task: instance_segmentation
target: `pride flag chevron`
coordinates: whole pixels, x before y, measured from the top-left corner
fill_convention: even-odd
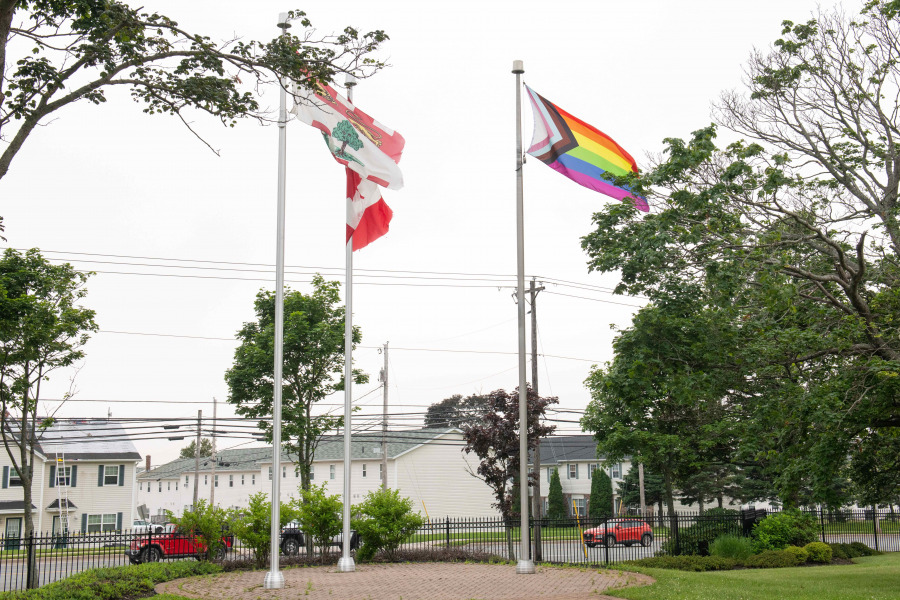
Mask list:
[[[618,186],[604,177],[605,172],[617,176],[623,176],[630,172],[639,172],[636,163],[632,156],[608,136],[601,131],[568,113],[525,86],[532,105],[534,117],[534,130],[531,147],[526,152],[582,186],[620,200],[631,198],[639,210],[649,213],[649,205],[645,199],[632,193],[627,186]]]

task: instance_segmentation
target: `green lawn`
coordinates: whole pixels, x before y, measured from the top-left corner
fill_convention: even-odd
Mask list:
[[[854,560],[858,564],[774,569],[754,569],[697,573],[657,569],[635,569],[656,578],[656,584],[605,592],[611,596],[633,600],[895,600],[900,597],[900,552]]]
[[[865,522],[859,522],[850,521],[844,522],[825,523],[825,534],[873,534],[873,524],[871,521]],[[897,534],[900,530],[900,523],[893,521],[883,520],[879,523],[881,531],[878,534]]]

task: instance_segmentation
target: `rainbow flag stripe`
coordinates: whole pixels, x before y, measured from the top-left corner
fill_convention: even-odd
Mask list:
[[[526,152],[582,186],[620,200],[631,198],[639,210],[649,213],[649,205],[645,199],[632,193],[628,186],[617,186],[603,177],[605,173],[617,176],[623,176],[630,172],[639,172],[633,157],[606,134],[568,113],[525,86],[532,105],[534,117],[534,132],[531,146]]]

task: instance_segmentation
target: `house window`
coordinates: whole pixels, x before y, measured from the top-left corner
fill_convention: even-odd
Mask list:
[[[114,485],[118,485],[119,481],[119,467],[115,465],[110,466],[105,466],[104,469],[104,482],[103,482],[105,486]]]
[[[367,474],[367,466],[366,464],[362,464],[362,477],[365,478],[366,478]]]
[[[171,491],[171,481],[167,482],[167,491]]]
[[[56,480],[53,485],[66,486],[71,486],[71,473],[72,467],[68,466],[66,467],[57,467],[56,474]]]
[[[140,482],[139,485],[139,491],[143,491],[143,482]]]
[[[585,498],[579,499],[573,499],[575,513],[579,516],[585,516]]]
[[[383,463],[379,463],[379,479],[383,481],[384,481],[384,473],[383,469],[384,465]]]
[[[241,485],[243,486],[245,483],[245,475],[243,474],[241,474]]]
[[[186,475],[184,484],[186,488],[189,486],[189,476]]]
[[[112,514],[92,515],[88,515],[87,525],[88,525],[88,533],[98,532],[115,531],[116,527],[116,514]]]
[[[175,489],[177,492],[179,484],[178,480],[177,479],[175,482]]]
[[[160,480],[158,483],[158,491],[161,492],[162,490],[162,485]]]
[[[208,485],[208,475],[205,474],[204,477],[204,485]]]
[[[216,475],[214,477],[214,487],[218,488],[219,477],[220,476]]]
[[[616,463],[611,466],[611,478],[615,479],[617,478],[621,478],[622,468],[621,463]]]
[[[234,487],[234,477],[233,475],[229,475],[229,487]]]
[[[568,464],[568,479],[578,479],[578,467],[577,463],[573,464]]]
[[[254,485],[255,487],[255,474],[251,474],[251,485]]]
[[[552,479],[553,473],[557,471],[557,467],[548,467],[547,470],[547,479],[548,483],[552,481]]]
[[[310,465],[309,474],[310,481],[314,480],[315,478],[315,474],[314,465]]]
[[[598,464],[589,464],[588,467],[588,479],[592,479],[594,471],[598,468]]]
[[[282,478],[286,478],[286,466],[283,466],[282,469]]]
[[[547,497],[544,497],[543,500],[542,515],[547,515],[549,511],[549,501]]]
[[[268,468],[268,478],[271,482],[273,473],[273,469],[271,466],[269,467]]]
[[[333,480],[335,479],[336,469],[334,464],[330,465],[330,479]]]

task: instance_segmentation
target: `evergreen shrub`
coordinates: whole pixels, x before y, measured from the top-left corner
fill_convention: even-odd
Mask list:
[[[809,553],[809,559],[811,562],[824,563],[830,563],[832,559],[832,548],[826,543],[816,541],[808,544],[803,548]]]

